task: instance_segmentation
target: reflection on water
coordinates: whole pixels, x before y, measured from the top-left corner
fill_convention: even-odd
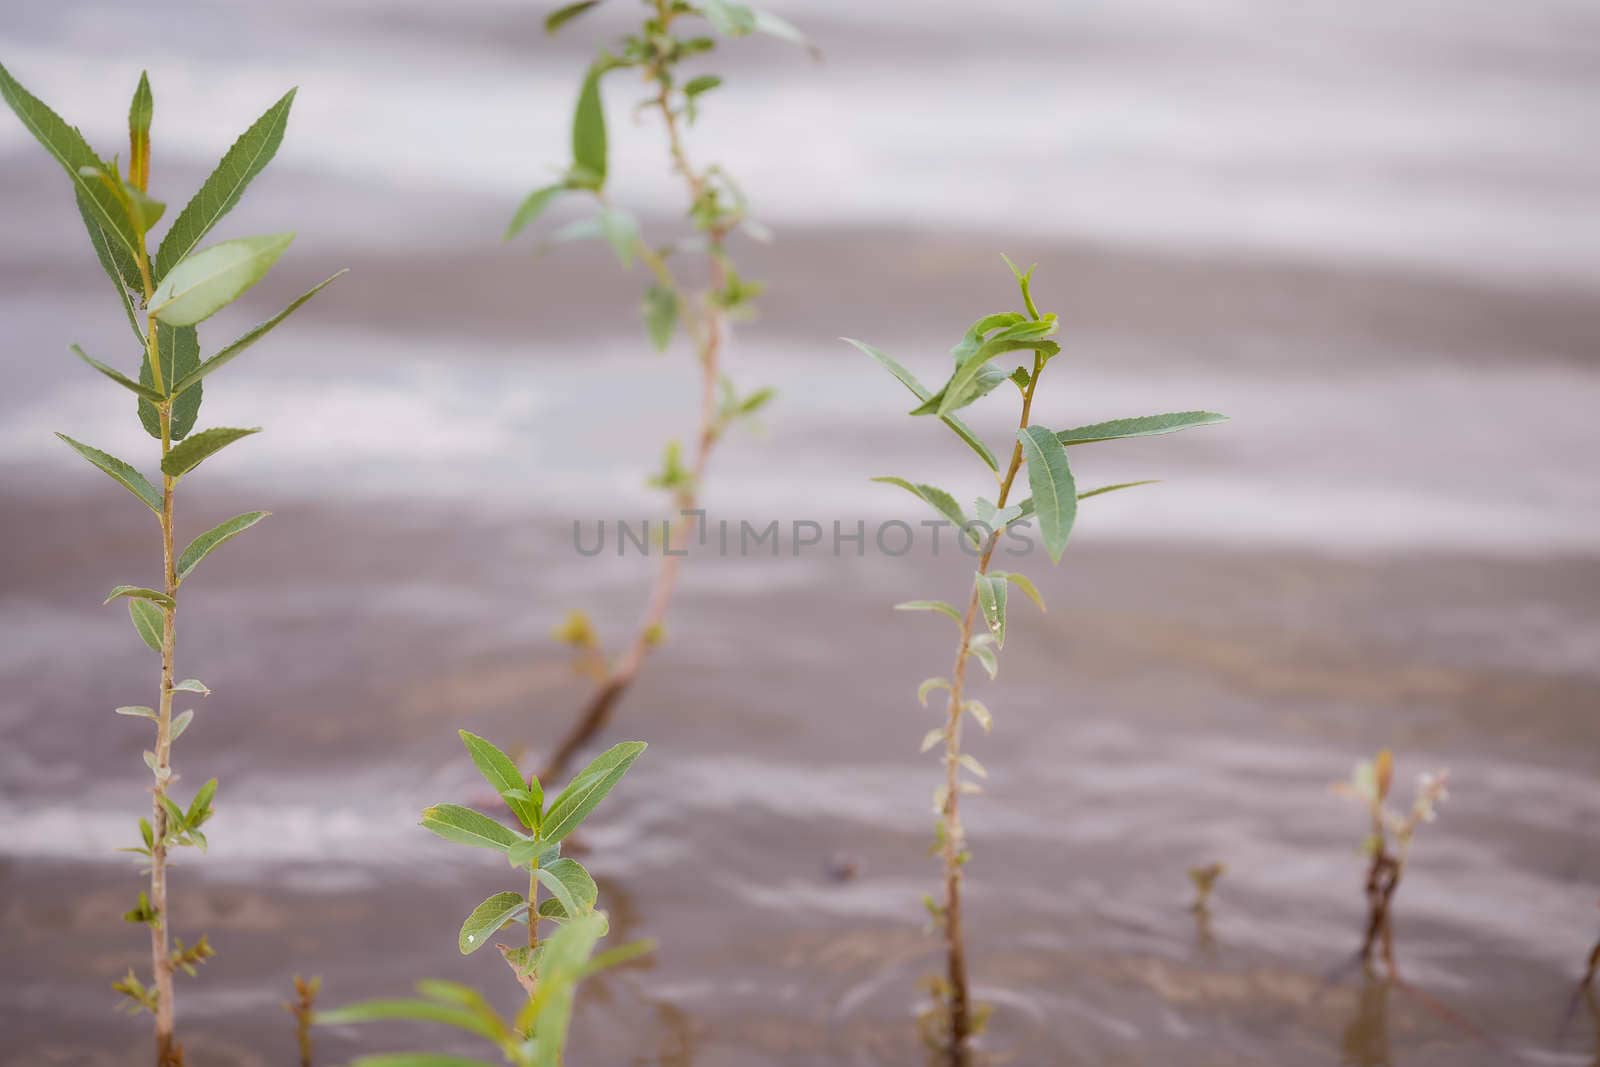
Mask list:
[[[1392,1062],[1388,1029],[1389,1003],[1393,983],[1391,979],[1379,976],[1370,969],[1364,969],[1355,1015],[1342,1034],[1341,1049],[1343,1062],[1358,1067],[1390,1067]]]

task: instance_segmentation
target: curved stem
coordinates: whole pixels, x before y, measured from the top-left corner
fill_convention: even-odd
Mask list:
[[[712,452],[724,429],[716,394],[727,317],[716,296],[728,285],[724,249],[729,226],[720,222],[707,230],[710,271],[706,289],[692,302],[659,254],[642,241],[636,242],[639,255],[661,284],[675,294],[696,352],[700,378],[699,418],[689,479],[673,495],[679,516],[668,525],[662,559],[653,583],[642,620],[626,650],[597,685],[572,727],[558,744],[538,777],[544,782],[562,778],[576,753],[606,726],[615,706],[636,679],[652,649],[658,645],[680,572],[692,518],[682,513],[694,511]],[[673,168],[684,180],[691,206],[705,194],[708,178],[689,161],[677,115],[670,102],[670,82],[664,67],[651,70],[658,90],[650,105],[661,115]],[[665,26],[675,16],[668,3],[657,2],[658,17]]]

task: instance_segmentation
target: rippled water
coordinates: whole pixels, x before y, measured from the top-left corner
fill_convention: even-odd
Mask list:
[[[868,476],[895,472],[978,493],[959,443],[902,418],[904,393],[834,337],[866,336],[932,379],[965,322],[1010,300],[994,251],[1041,262],[1039,291],[1064,317],[1071,386],[1041,419],[1064,424],[1190,406],[1228,411],[1228,427],[1083,452],[1085,483],[1161,476],[1164,485],[1087,504],[1066,566],[1040,575],[1051,613],[1018,604],[1000,681],[984,688],[998,725],[973,746],[994,777],[970,810],[972,971],[996,1018],[984,1047],[997,1064],[1586,1064],[1596,1056],[1595,1026],[1569,996],[1600,921],[1600,636],[1594,410],[1598,153],[1581,131],[1595,92],[1600,23],[1587,3],[1274,6],[1222,1],[1014,5],[977,24],[965,4],[820,2],[783,7],[824,45],[824,66],[767,42],[734,49],[695,143],[739,172],[780,240],[747,256],[772,293],[734,347],[739,382],[779,386],[769,432],[719,453],[708,505],[734,520],[917,519]],[[654,514],[642,478],[693,396],[684,356],[642,353],[632,288],[594,248],[540,258],[496,238],[514,200],[555,161],[582,52],[544,41],[528,4],[52,5],[9,14],[0,59],[110,152],[137,65],[121,57],[123,35],[162,29],[145,55],[158,94],[156,180],[182,185],[285,85],[303,87],[284,152],[237,213],[236,232],[301,227],[292,255],[234,317],[247,323],[338,265],[354,273],[207,392],[207,420],[269,427],[192,487],[181,520],[196,530],[249,505],[276,511],[187,590],[182,663],[214,688],[180,754],[188,773],[224,779],[211,855],[175,873],[180,933],[207,930],[222,952],[181,1001],[192,1063],[287,1064],[293,1035],[278,1006],[293,972],[321,973],[334,1003],[452,976],[509,994],[497,964],[453,951],[459,917],[506,881],[504,865],[442,844],[414,827],[422,804],[478,795],[454,729],[539,746],[582,697],[547,630],[568,606],[586,603],[615,642],[636,616],[650,561],[576,555],[570,523]],[[653,745],[585,839],[618,935],[658,939],[653,961],[600,982],[580,1012],[577,1064],[735,1067],[917,1064],[917,981],[939,965],[918,901],[935,886],[917,680],[947,665],[949,633],[886,608],[912,596],[959,597],[970,564],[922,550],[904,558],[828,554],[691,561],[665,646],[613,731]],[[148,526],[49,437],[60,429],[125,455],[146,448],[121,398],[63,357],[69,339],[116,360],[120,327],[50,162],[10,122],[0,124],[7,187],[0,295],[11,387],[0,396],[7,545],[0,647],[0,1064],[118,1064],[144,1056],[143,1027],[113,1017],[109,983],[140,958],[121,916],[137,886],[123,856],[143,787],[138,724],[108,714],[151,665],[103,591],[154,574]],[[1362,753],[1397,747],[1403,776],[1448,764],[1455,795],[1422,838],[1398,902],[1403,988],[1368,986],[1344,969],[1361,922],[1360,816],[1326,791]],[[649,129],[629,130],[617,97],[619,193],[661,231],[672,203]],[[1228,864],[1209,923],[1187,912],[1187,866]],[[354,1032],[323,1038],[329,1064],[361,1048]],[[447,1038],[395,1030],[389,1048]]]

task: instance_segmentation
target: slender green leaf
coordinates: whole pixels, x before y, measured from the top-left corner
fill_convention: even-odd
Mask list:
[[[814,58],[820,58],[822,52],[804,33],[791,23],[777,15],[757,9],[754,13],[755,21],[755,31],[783,40],[803,48]]]
[[[1227,416],[1205,411],[1186,411],[1149,416],[1119,419],[1063,430],[1055,435],[1064,446],[1110,440],[1166,434],[1193,427],[1215,424],[1228,421]]]
[[[129,600],[130,617],[135,628],[141,638],[153,651],[160,652],[162,648],[164,617],[162,609],[146,600],[134,598]]]
[[[158,401],[165,399],[153,389],[134,381],[110,366],[86,354],[79,345],[74,344],[69,346],[71,352],[88,365],[106,377],[137,395]]]
[[[560,858],[548,865],[536,869],[535,876],[555,895],[555,901],[547,901],[541,904],[540,913],[550,918],[569,919],[584,915],[593,909],[597,896],[597,888],[589,872],[576,861],[569,858]],[[545,907],[553,903],[559,906],[559,911]]]
[[[192,374],[200,365],[198,330],[194,326],[173,327],[158,321],[156,325],[157,344],[161,358],[162,388],[176,397],[175,383]],[[170,428],[170,440],[179,441],[188,435],[195,423],[202,400],[202,391],[196,390],[173,400]],[[153,438],[160,440],[162,436],[159,412],[154,403],[142,399],[138,404],[138,414],[142,425]],[[140,380],[144,386],[154,386],[154,380],[147,351],[141,363]]]
[[[514,1024],[520,1032],[536,1034],[538,1039],[533,1043],[533,1067],[561,1067],[577,984],[585,974],[596,944],[606,931],[607,923],[603,914],[597,912],[565,924],[546,940],[538,965],[538,985],[518,1015]]]
[[[625,964],[654,952],[657,946],[653,940],[641,939],[594,955],[582,972],[585,977]]]
[[[723,79],[716,75],[701,75],[691,79],[683,85],[682,90],[686,96],[695,97],[720,87],[723,83]]]
[[[210,690],[198,679],[190,678],[180,681],[172,686],[173,691],[182,691],[193,692],[203,696],[210,695]]]
[[[211,805],[218,786],[218,780],[213,777],[201,786],[192,801],[186,813],[186,821],[193,826],[205,821],[211,812]]]
[[[870,480],[900,487],[932,506],[936,511],[950,521],[972,541],[977,542],[976,532],[966,530],[967,520],[960,506],[950,494],[939,488],[923,483],[911,483],[907,480],[892,476],[880,476]]]
[[[193,719],[195,713],[192,709],[183,711],[173,719],[170,727],[169,740],[176,741],[186,730]]]
[[[921,401],[927,401],[933,396],[907,369],[879,349],[860,341],[849,338],[842,338],[875,360],[887,370]],[[991,470],[998,471],[998,461],[992,452],[963,421],[953,415],[945,415],[940,419],[981,457]]]
[[[116,193],[99,179],[85,174],[84,168],[110,169],[87,144],[80,133],[18,83],[0,64],[0,94],[29,131],[65,170],[81,197],[80,204],[96,224],[109,246],[120,248],[129,258],[137,254],[138,240],[132,224]]]
[[[349,1005],[337,1009],[316,1012],[315,1021],[320,1024],[335,1025],[382,1021],[407,1020],[442,1023],[496,1042],[500,1040],[500,1030],[473,1011],[458,1006],[442,1004],[431,1000],[406,998],[373,1000]],[[417,1067],[431,1067],[435,1064],[477,1063],[471,1060],[444,1059],[409,1061]],[[394,1067],[405,1061],[392,1061],[388,1063]]]
[[[1037,588],[1031,580],[1025,576],[1014,572],[994,571],[990,573],[995,577],[1006,580],[1016,585],[1043,612],[1047,611],[1045,603]],[[1080,494],[1078,499],[1082,499],[1084,494]]]
[[[461,729],[458,733],[473,762],[485,780],[503,797],[513,814],[530,830],[538,831],[541,813],[539,805],[533,802],[528,783],[510,757],[484,738]],[[528,799],[506,797],[507,792],[520,793]]]
[[[607,208],[600,213],[599,220],[602,234],[610,245],[620,264],[626,269],[631,268],[635,252],[635,246],[639,239],[637,222],[630,213],[616,208]]]
[[[574,163],[589,183],[586,187],[597,189],[603,187],[607,176],[608,156],[607,131],[599,81],[608,67],[598,62],[589,67],[575,107],[572,131],[572,146]]]
[[[973,699],[963,701],[962,710],[972,715],[986,734],[992,730],[992,716],[988,708],[981,701]]]
[[[153,95],[150,88],[147,72],[142,72],[130,104],[129,119],[130,152],[129,173],[132,184],[141,190],[148,187],[150,144],[150,130],[153,118]]]
[[[444,839],[472,846],[496,849],[503,852],[525,838],[494,820],[471,809],[453,804],[442,804],[426,808],[422,814],[422,826]]]
[[[756,14],[747,5],[729,0],[701,0],[700,6],[702,14],[711,22],[718,32],[728,36],[735,37],[747,35],[755,31],[757,27]]]
[[[1159,479],[1146,479],[1097,487],[1078,494],[1078,500],[1082,500],[1107,493],[1146,485],[1159,484]]]
[[[1005,636],[1007,595],[1008,589],[1006,577],[979,573],[975,578],[980,605],[985,621],[995,638],[997,647],[1003,647]]]
[[[507,861],[513,869],[524,869],[539,864],[546,850],[544,843],[536,840],[520,841],[507,850]]]
[[[614,746],[590,763],[555,799],[546,809],[540,839],[550,844],[561,841],[581,822],[616,784],[647,746],[642,742],[625,742]]]
[[[348,268],[337,272],[298,297],[277,314],[257,325],[190,371],[182,374],[171,387],[172,393],[180,398],[188,396],[189,390],[199,388],[201,380],[229,362],[259,340],[326,287],[348,272]]]
[[[186,579],[200,562],[217,547],[260,521],[272,513],[263,511],[243,513],[217,525],[194,539],[180,556],[176,570],[179,581]]]
[[[1036,320],[1025,319],[1014,313],[1002,313],[979,320],[952,351],[958,363],[950,379],[935,395],[911,412],[915,415],[937,414],[946,415],[976,400],[1004,380],[1006,375],[987,374],[989,360],[1017,351],[1034,351],[1049,357],[1059,352],[1059,344],[1042,339],[1058,327],[1055,315],[1046,315]]]
[[[901,611],[931,611],[944,614],[959,624],[962,620],[962,615],[954,606],[944,601],[928,600],[913,600],[894,605],[894,610]]]
[[[221,310],[262,278],[292,242],[294,234],[276,234],[225,241],[185,258],[166,275],[151,297],[150,312],[161,321],[176,326],[195,325]]]
[[[658,351],[664,351],[669,345],[677,326],[679,310],[676,295],[669,289],[657,285],[651,287],[646,293],[642,308],[651,342]]]
[[[1108,493],[1146,485],[1159,484],[1160,479],[1146,479],[1097,487],[1077,493],[1077,499],[1081,501],[1096,496]],[[1031,516],[1035,513],[1032,497],[1025,499],[1019,506],[1019,517],[1025,518]]]
[[[161,244],[152,264],[153,282],[159,285],[176,266],[191,254],[214,225],[237,204],[249,183],[272,159],[281,143],[296,90],[292,89],[275,103],[227,150],[216,168],[176,218]]]
[[[936,690],[943,689],[947,690],[951,689],[951,684],[948,679],[941,677],[932,677],[924,680],[919,686],[917,693],[919,703],[926,708],[929,695]]]
[[[261,431],[257,428],[215,428],[204,431],[183,445],[170,451],[162,464],[164,472],[175,477],[189,472],[211,455],[235,441]]]
[[[546,17],[544,27],[547,33],[554,34],[564,25],[568,22],[598,5],[601,0],[578,0],[578,2],[568,4],[556,10]]]
[[[492,936],[508,922],[512,922],[527,911],[528,902],[520,893],[502,892],[488,898],[474,908],[462,925],[458,939],[458,947],[461,955],[469,955],[485,945]]]
[[[985,645],[975,644],[969,647],[969,652],[973,657],[977,658],[990,678],[994,679],[998,672],[998,661],[994,649]]]
[[[154,710],[146,706],[121,706],[114,709],[115,714],[132,717],[141,717],[153,720],[159,718]]]
[[[422,996],[433,1000],[473,1008],[488,1018],[497,1014],[484,996],[476,990],[461,983],[434,979],[424,979],[416,982],[415,987]]]
[[[220,427],[202,431],[170,450],[162,459],[162,471],[173,478],[183,475],[192,470],[207,458],[237,440],[260,432],[260,428],[230,428]]]
[[[176,606],[174,600],[163,592],[153,589],[128,585],[119,585],[114,588],[103,603],[109,604],[116,599],[125,597],[149,600],[163,607],[171,607]]]
[[[147,505],[151,511],[159,515],[162,509],[162,496],[140,472],[125,462],[109,454],[81,443],[63,434],[57,432],[56,436],[71,447],[87,460],[130,491]]]
[[[566,185],[550,185],[535,190],[526,197],[513,216],[504,235],[504,240],[511,240],[542,214],[553,200],[566,190]]]
[[[1059,562],[1075,521],[1077,505],[1076,484],[1063,446],[1050,431],[1035,424],[1017,431],[1027,463],[1029,483],[1044,542],[1053,562]]]
[[[121,244],[110,241],[94,213],[93,205],[87,200],[82,190],[75,190],[75,201],[97,258],[106,274],[113,282],[131,330],[142,346],[146,340],[136,312],[135,294],[142,298],[144,292],[141,276],[134,255]]]

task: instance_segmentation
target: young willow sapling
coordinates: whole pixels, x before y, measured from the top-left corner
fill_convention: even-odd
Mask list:
[[[766,387],[741,395],[721,370],[729,320],[750,315],[762,286],[739,275],[728,247],[735,230],[760,241],[770,237],[750,216],[743,193],[720,165],[698,166],[689,160],[684,133],[698,118],[709,94],[721,87],[724,79],[709,72],[686,77],[681,67],[715,50],[716,40],[705,29],[730,38],[761,32],[809,47],[803,36],[786,21],[731,0],[647,0],[643,25],[620,41],[615,52],[603,49],[587,70],[579,92],[572,125],[572,164],[556,182],[534,190],[518,208],[507,229],[508,240],[527,228],[559,197],[575,195],[589,199],[596,212],[554,232],[552,241],[604,237],[626,270],[638,259],[653,280],[643,297],[642,314],[651,342],[664,351],[681,330],[695,352],[699,381],[699,421],[687,459],[679,441],[667,443],[661,469],[648,483],[669,493],[679,517],[668,524],[661,559],[641,624],[619,658],[607,659],[585,616],[570,617],[556,633],[576,650],[578,669],[595,687],[576,720],[550,756],[541,776],[559,778],[575,754],[602,729],[652,649],[661,643],[691,524],[712,451],[732,425],[753,417],[774,395]],[[649,89],[639,108],[654,114],[663,127],[670,167],[683,184],[686,212],[697,235],[660,245],[645,240],[634,216],[610,200],[608,134],[601,94],[602,79],[624,69],[637,72]],[[545,19],[551,33],[599,5],[597,0],[564,5]],[[699,271],[675,264],[692,255],[705,261]],[[689,274],[702,272],[702,282],[687,281]]]
[[[181,1063],[182,1052],[174,1031],[174,974],[195,974],[195,966],[214,954],[204,935],[190,945],[171,939],[168,903],[168,855],[176,847],[207,847],[202,827],[212,815],[216,778],[199,787],[186,805],[176,801],[172,747],[194,719],[192,709],[173,715],[174,698],[181,693],[205,697],[209,690],[196,679],[175,680],[176,626],[181,587],[208,553],[266,517],[261,510],[238,515],[199,535],[180,553],[175,550],[175,498],[180,482],[213,454],[258,429],[214,428],[194,432],[205,379],[257,341],[334,279],[329,278],[203,361],[196,327],[252,287],[287,249],[293,234],[238,238],[199,248],[201,242],[273,157],[282,139],[295,91],[281,98],[237,140],[169,227],[152,254],[152,236],[166,205],[150,195],[153,100],[148,78],[142,74],[130,106],[128,166],[99,157],[80,134],[0,67],[0,95],[67,174],[91,245],[111,282],[142,355],[137,380],[72,344],[74,356],[137,398],[136,413],[144,430],[159,443],[159,484],[122,459],[60,433],[61,441],[136,497],[158,519],[163,557],[162,579],[153,586],[118,584],[105,601],[126,600],[136,634],[161,661],[157,706],[119,706],[116,713],[152,721],[155,738],[142,757],[153,779],[151,817],[139,819],[140,844],[128,849],[149,860],[149,884],[125,919],[149,927],[152,970],[147,983],[131,971],[115,985],[131,1011],[153,1014],[158,1062],[164,1067]]]
[[[1374,760],[1359,761],[1348,781],[1334,784],[1334,791],[1366,806],[1370,820],[1370,831],[1361,848],[1370,859],[1364,891],[1368,901],[1368,917],[1358,958],[1369,967],[1375,950],[1380,951],[1389,977],[1398,977],[1393,944],[1392,902],[1401,880],[1415,835],[1421,824],[1434,821],[1438,804],[1447,798],[1448,772],[1443,770],[1420,774],[1410,809],[1402,814],[1387,806],[1393,779],[1393,755],[1389,749],[1382,749]]]
[[[466,956],[487,945],[504,926],[526,924],[526,942],[518,945],[496,944],[527,998],[514,1020],[505,1020],[474,990],[452,983],[429,981],[417,984],[420,998],[363,1002],[316,1016],[318,1023],[333,1024],[408,1019],[448,1023],[490,1041],[513,1067],[559,1067],[565,1046],[577,983],[596,972],[651,951],[649,942],[637,942],[596,955],[595,948],[608,929],[604,913],[596,910],[597,886],[587,870],[575,860],[561,855],[562,844],[626,773],[646,747],[641,741],[618,744],[595,759],[547,804],[538,777],[525,778],[510,756],[483,738],[462,730],[459,735],[478,770],[506,805],[518,825],[514,827],[456,803],[435,805],[422,812],[422,826],[450,842],[499,851],[513,869],[528,871],[528,892],[504,891],[488,897],[467,916],[458,935],[458,950]],[[429,1053],[405,1053],[359,1059],[353,1067],[405,1064],[475,1064],[483,1061],[431,1057]],[[541,940],[539,923],[556,923],[556,933]],[[540,901],[541,887],[551,895]]]
[[[1032,268],[1023,273],[1012,266],[1024,310],[1000,312],[976,320],[952,351],[954,366],[947,381],[936,392],[926,388],[904,367],[871,344],[845,339],[878,362],[918,399],[911,415],[937,417],[978,456],[994,480],[995,498],[978,497],[969,516],[951,493],[937,487],[896,477],[874,479],[909,491],[957,529],[979,561],[964,611],[945,601],[917,600],[896,605],[898,610],[932,612],[946,616],[958,625],[957,648],[950,676],[925,679],[918,688],[918,699],[925,707],[930,694],[943,690],[948,695],[943,724],[926,732],[921,750],[940,749],[944,779],[934,793],[933,808],[938,817],[934,849],[941,858],[944,877],[943,902],[928,897],[925,904],[945,939],[946,973],[934,982],[935,1008],[924,1017],[925,1034],[958,1066],[970,1061],[970,1037],[983,1025],[983,1015],[970,1001],[962,923],[962,874],[969,855],[960,815],[960,797],[982,791],[977,781],[988,773],[975,757],[963,751],[963,721],[968,715],[987,732],[993,723],[988,707],[967,695],[967,666],[975,658],[992,680],[996,676],[1007,627],[1008,588],[1014,586],[1044,611],[1044,600],[1034,583],[1023,575],[990,568],[1000,536],[1035,519],[1052,562],[1059,562],[1075,522],[1079,500],[1149,482],[1129,482],[1079,491],[1068,457],[1068,448],[1117,439],[1155,435],[1226,421],[1220,414],[1193,411],[1115,420],[1057,431],[1033,421],[1033,406],[1046,368],[1061,351],[1056,341],[1057,315],[1039,312],[1031,294]],[[1010,381],[1021,400],[1018,427],[1005,466],[957,413]],[[1025,466],[1030,497],[1011,504],[1016,481]],[[996,364],[1019,359],[1022,364],[1009,371]]]

